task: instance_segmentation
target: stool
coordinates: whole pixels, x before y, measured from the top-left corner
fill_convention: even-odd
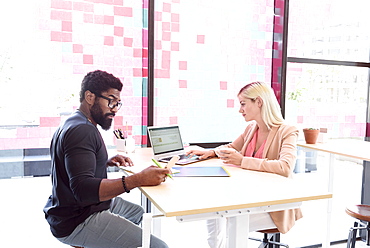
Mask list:
[[[263,243],[258,247],[261,248],[266,248],[264,247],[271,248],[277,248],[281,246],[288,248],[290,247],[286,244],[280,243],[280,233],[278,229],[276,228],[272,229],[271,229],[256,231],[264,234],[264,238],[262,239],[258,239],[250,237],[249,239],[261,242]]]
[[[354,205],[356,206],[347,207],[345,211],[347,214],[356,219],[354,223],[354,226],[350,228],[347,243],[347,248],[355,248],[355,246],[357,230],[366,230],[366,245],[369,246],[370,244],[369,236],[370,232],[370,228],[369,224],[370,220],[370,205]],[[365,225],[363,222],[360,221],[365,221],[366,223]]]

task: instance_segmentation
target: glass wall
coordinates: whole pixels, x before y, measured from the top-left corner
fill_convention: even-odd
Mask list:
[[[370,52],[370,26],[367,19],[370,2],[357,0],[353,1],[339,0],[305,0],[301,1],[289,1],[289,15],[287,53],[286,92],[285,113],[286,119],[298,126],[300,130],[311,127],[327,128],[327,138],[339,139],[344,138],[359,139],[364,140],[366,133],[369,84]],[[334,164],[332,173],[333,179],[333,198],[330,203],[331,209],[331,241],[339,241],[347,239],[349,229],[353,224],[353,219],[348,217],[344,210],[350,204],[360,204],[364,188],[363,173],[363,161],[339,156],[331,157],[328,153],[299,148],[298,163],[305,163],[306,169],[305,178],[310,178],[313,184],[320,180],[328,181],[328,166],[331,160]],[[310,231],[304,232],[298,228],[291,231],[282,238],[295,237],[310,232],[310,235],[297,239],[297,244],[293,247],[313,246],[322,242],[322,229],[316,224],[326,217],[320,216],[320,210],[305,204],[301,207],[305,216],[297,225],[309,227]],[[312,164],[316,167],[312,170],[306,167]],[[300,140],[304,138],[301,132]],[[326,209],[326,205],[320,209]]]
[[[105,70],[120,78],[124,85],[122,93],[124,105],[115,119],[114,127],[125,127],[127,121],[129,130],[140,143],[141,129],[142,106],[143,55],[146,51],[143,47],[143,34],[145,30],[143,19],[143,3],[139,1],[104,1],[23,0],[19,1],[0,2],[0,27],[3,34],[0,43],[0,113],[2,117],[0,123],[0,149],[37,148],[49,147],[51,135],[61,121],[79,106],[79,94],[80,84],[84,75],[88,72],[96,69]],[[112,132],[104,132],[108,144],[114,144],[114,137]]]
[[[171,125],[178,124],[185,142],[209,142],[232,141],[244,131],[245,122],[238,112],[240,106],[236,96],[240,88],[246,84],[256,80],[271,83],[271,74],[274,2],[269,0],[263,1],[256,0],[240,1],[201,1],[197,0],[177,1],[168,1],[160,0],[155,2],[155,60],[154,125]]]
[[[0,49],[0,178],[27,175],[23,157],[26,149],[43,149],[42,154],[48,149],[52,135],[59,124],[79,106],[79,92],[81,81],[86,73],[98,69],[108,71],[121,79],[124,86],[121,94],[123,106],[116,116],[112,128],[127,128],[136,140],[136,144],[140,144],[142,135],[142,100],[143,84],[147,76],[145,72],[147,53],[147,29],[146,25],[147,5],[140,1],[130,1],[116,0],[112,1],[94,0],[67,1],[63,0],[22,0],[18,1],[0,1],[0,28],[1,32]],[[115,140],[112,130],[101,132],[108,146],[115,146]]]
[[[288,59],[286,83],[286,118],[296,123],[301,127],[319,127],[328,129],[328,136],[332,138],[365,138],[368,84],[369,86],[370,29],[367,12],[370,6],[370,2],[357,0],[350,3],[348,1],[312,0],[310,1],[290,1],[289,7],[288,50]]]
[[[368,11],[370,7],[370,1],[356,0],[349,2],[346,0],[314,0],[312,1],[289,1],[289,28],[288,57],[296,57],[345,61],[369,62],[369,34],[370,32],[368,20]]]
[[[137,145],[146,144],[146,110],[148,66],[148,1],[98,0],[71,1],[61,0],[20,0],[0,3],[0,29],[3,35],[0,41],[0,137],[0,158],[10,157],[5,161],[0,161],[0,171],[5,172],[0,177],[9,177],[25,173],[21,162],[15,167],[7,162],[23,157],[26,149],[48,149],[52,135],[60,123],[78,108],[80,83],[87,72],[97,69],[105,70],[119,77],[125,85],[121,94],[124,104],[114,120],[113,128],[126,128],[135,139]],[[155,56],[154,125],[179,124],[185,142],[233,141],[244,129],[245,123],[238,112],[239,104],[236,95],[241,87],[254,80],[271,82],[271,73],[274,0],[228,1],[190,1],[169,0],[155,2]],[[115,139],[113,133],[102,131],[107,146],[115,146]]]
[[[288,63],[287,72],[286,119],[297,124],[300,128],[311,127],[327,128],[329,138],[347,138],[352,137],[361,138],[365,137],[368,80],[369,68],[346,66],[339,66],[318,64],[302,63]]]

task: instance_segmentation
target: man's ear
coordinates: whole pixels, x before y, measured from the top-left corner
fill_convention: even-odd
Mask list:
[[[85,100],[89,105],[93,105],[95,100],[95,94],[88,90],[86,90],[84,94],[85,98]]]

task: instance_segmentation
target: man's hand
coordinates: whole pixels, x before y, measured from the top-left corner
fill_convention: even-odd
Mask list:
[[[122,166],[129,167],[134,166],[134,165],[131,159],[128,157],[120,155],[117,155],[108,160],[107,165],[110,166]]]
[[[136,187],[147,186],[154,186],[158,185],[166,180],[167,174],[172,173],[169,171],[171,170],[158,168],[157,166],[150,166],[140,172],[130,176],[126,177],[126,185],[129,190],[130,190]]]
[[[171,170],[158,168],[157,166],[151,166],[138,173],[125,177],[125,183],[127,190],[131,190],[137,187],[146,186],[154,186],[158,185],[166,180],[167,174],[169,174]],[[124,193],[123,183],[121,177],[116,179],[103,179],[100,185],[99,192],[99,197],[100,201],[105,201]],[[111,163],[115,163],[114,160],[112,160]]]

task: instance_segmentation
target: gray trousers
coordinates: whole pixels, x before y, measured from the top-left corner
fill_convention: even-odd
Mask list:
[[[76,246],[80,246],[88,248],[134,248],[141,247],[142,241],[142,229],[138,226],[141,222],[144,211],[142,207],[136,204],[124,200],[121,198],[115,197],[112,202],[109,210],[93,214],[77,227],[75,229],[69,236],[57,239],[66,244]],[[169,248],[163,241],[152,235],[151,234],[150,245],[151,248]]]

